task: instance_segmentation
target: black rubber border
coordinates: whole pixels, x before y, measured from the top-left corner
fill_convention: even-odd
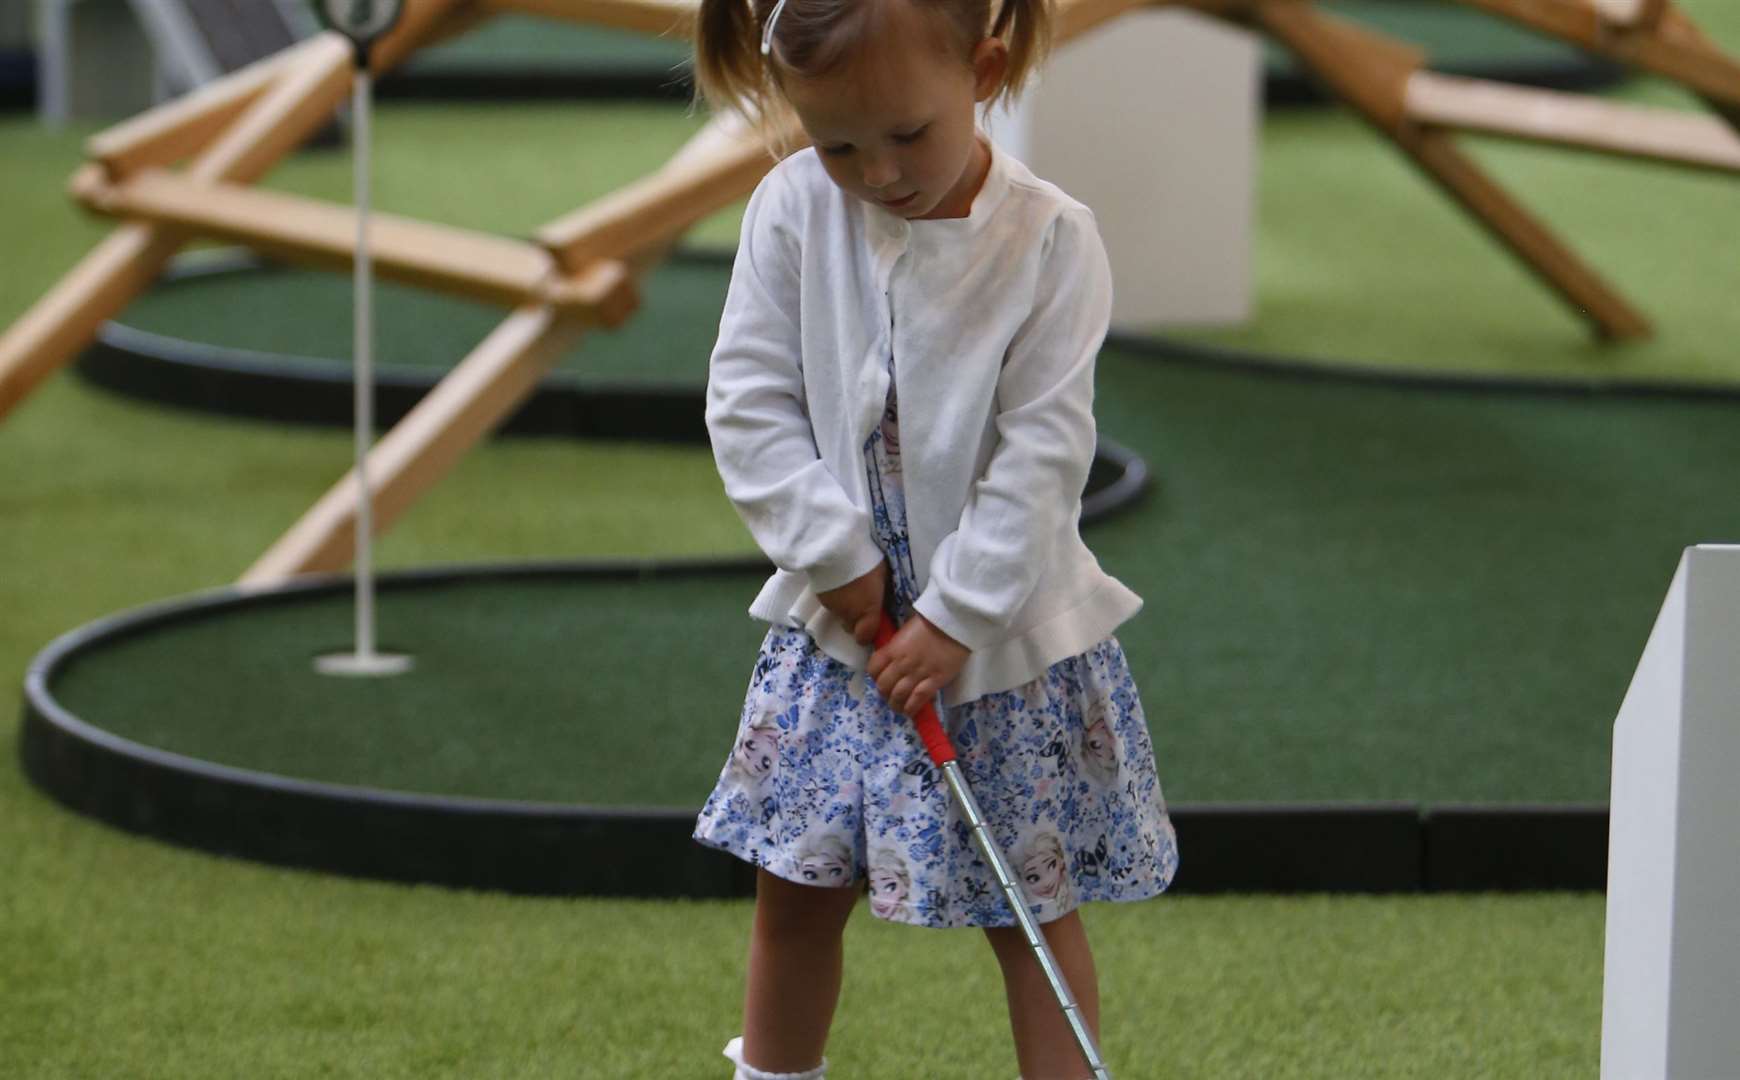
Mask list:
[[[26,675],[19,753],[27,778],[63,806],[119,828],[203,851],[284,866],[383,880],[535,895],[710,898],[752,895],[754,873],[746,863],[693,842],[694,810],[578,805],[434,796],[309,781],[221,765],[132,742],[69,713],[50,690],[59,668],[118,640],[236,608],[294,603],[351,589],[349,576],[331,575],[273,590],[216,589],[113,615],[62,635],[35,657]],[[1420,806],[1386,804],[1180,804],[1170,808],[1183,855],[1176,892],[1343,892],[1382,893],[1603,888],[1606,874],[1607,812],[1605,806]],[[770,567],[758,559],[677,562],[565,563],[435,568],[386,574],[378,582],[381,592],[480,580],[578,577],[614,581],[741,575],[757,581]]]
[[[37,102],[37,60],[34,50],[14,48],[0,49],[0,111],[33,109]]]
[[[1113,331],[1107,337],[1108,346],[1156,361],[1291,380],[1352,383],[1397,389],[1484,395],[1494,394],[1584,398],[1649,398],[1693,402],[1731,402],[1740,399],[1740,385],[1660,379],[1653,380],[1619,377],[1519,376],[1427,371],[1400,366],[1366,365],[1256,352]]]

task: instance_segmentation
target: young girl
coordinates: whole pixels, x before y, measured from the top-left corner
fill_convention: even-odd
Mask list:
[[[1094,451],[1093,368],[1110,315],[1110,271],[1092,214],[979,134],[975,107],[1018,91],[1049,37],[1044,0],[892,0],[701,0],[696,69],[706,97],[774,125],[788,107],[814,146],[779,163],[750,198],[710,373],[706,417],[724,489],[776,569],[749,611],[771,625],[757,660],[732,753],[697,822],[696,838],[758,866],[743,1033],[725,1048],[740,1078],[825,1076],[824,1047],[840,989],[842,926],[868,881],[875,917],[930,927],[982,926],[1002,969],[1019,1067],[1028,1080],[1076,1079],[1087,1071],[1047,982],[907,719],[936,694],[964,770],[1093,1029],[1099,1005],[1093,961],[1076,907],[1083,900],[1143,900],[1168,887],[1178,862],[1141,704],[1114,631],[1142,601],[1102,570],[1079,536],[1080,498]],[[885,606],[902,626],[890,644],[870,650]]]

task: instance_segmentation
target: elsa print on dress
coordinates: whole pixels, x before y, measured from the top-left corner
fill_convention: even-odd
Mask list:
[[[1056,833],[1047,831],[1035,836],[1023,850],[1018,866],[1025,891],[1032,900],[1039,902],[1054,902],[1062,911],[1072,908],[1072,890],[1061,840]]]
[[[758,785],[764,782],[771,773],[778,759],[780,731],[773,717],[764,713],[751,723],[741,736],[733,751],[731,765],[752,783]]]
[[[1097,701],[1090,707],[1083,730],[1081,745],[1081,759],[1084,767],[1094,779],[1103,785],[1110,785],[1116,782],[1118,770],[1118,758],[1116,737],[1109,719],[1109,707],[1105,701]]]
[[[845,886],[852,880],[852,853],[845,841],[836,834],[820,837],[804,845],[798,854],[798,865],[801,881],[805,884],[820,886]]]
[[[869,882],[870,907],[874,916],[890,918],[907,905],[911,890],[910,874],[896,852],[888,847],[877,850],[872,858],[868,876]]]

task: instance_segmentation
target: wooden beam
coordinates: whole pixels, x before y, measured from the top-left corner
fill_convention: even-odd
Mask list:
[[[190,175],[204,181],[251,182],[261,177],[332,117],[338,107],[349,97],[353,84],[353,50],[346,38],[329,31],[312,40],[309,60],[290,69],[264,97],[190,167]],[[390,70],[428,39],[439,34],[446,19],[469,11],[469,0],[408,0],[393,32],[376,44],[371,53],[371,70],[379,74]]]
[[[1658,24],[1667,7],[1667,0],[1595,0],[1595,4],[1602,18],[1614,25],[1640,29],[1650,29]]]
[[[1464,3],[1561,39],[1608,58],[1680,81],[1698,93],[1740,108],[1740,65],[1704,40],[1666,32],[1672,19],[1664,16],[1659,26],[1627,27],[1610,23],[1594,5],[1576,0],[1458,0]]]
[[[103,322],[117,314],[156,277],[162,266],[187,239],[188,234],[171,226],[129,224],[90,253],[0,339],[0,420],[37,384],[65,363],[92,339]],[[227,130],[194,160],[188,175],[209,183],[255,180],[283,155],[320,127],[349,90],[350,49],[337,34],[313,38],[304,53],[288,63],[280,76],[237,115]],[[445,18],[469,10],[467,0],[409,0],[396,31],[377,46],[376,61],[385,68],[395,64],[429,36],[440,33]]]
[[[496,13],[513,12],[636,31],[661,36],[692,38],[698,5],[694,0],[483,0]]]
[[[1423,60],[1416,50],[1405,49],[1377,35],[1316,11],[1295,0],[1267,0],[1254,9],[1257,21],[1298,56],[1307,68],[1388,137],[1487,230],[1586,319],[1604,340],[1640,337],[1649,333],[1649,323],[1604,281],[1455,147],[1445,132],[1422,127],[1409,118],[1405,95]]]
[[[159,268],[181,245],[182,237],[143,225],[128,224],[114,230],[0,336],[0,419],[4,418],[69,357],[85,347],[99,324],[121,311],[156,278]]]
[[[529,306],[516,311],[445,378],[370,451],[366,465],[375,488],[372,513],[376,532],[385,532],[420,495],[448,473],[460,458],[506,418],[537,386],[548,368],[579,339],[585,326],[547,306]],[[238,584],[245,589],[269,589],[298,574],[340,570],[354,559],[354,526],[359,489],[353,468],[241,577]],[[606,269],[592,284],[594,306],[608,306],[608,292],[628,285],[628,271],[619,264]]]
[[[1585,95],[1529,89],[1501,83],[1439,75],[1422,71],[1410,78],[1406,93],[1407,118],[1425,125],[1469,130],[1497,136],[1577,147],[1595,151],[1728,172],[1740,172],[1740,137],[1724,121],[1702,114],[1678,110],[1625,105]]]
[[[1253,9],[1259,25],[1298,56],[1306,68],[1382,132],[1396,137],[1409,126],[1404,103],[1408,81],[1425,66],[1426,52],[1345,19],[1320,13],[1299,0],[1269,0]]]
[[[356,208],[232,184],[204,184],[160,169],[143,171],[125,183],[80,191],[79,196],[94,210],[106,214],[155,222],[194,234],[237,242],[287,260],[331,269],[348,270],[354,261],[357,223]],[[548,301],[547,289],[556,268],[552,257],[534,244],[378,212],[371,214],[371,246],[377,273],[388,279],[510,306]]]
[[[102,164],[111,176],[118,180],[140,169],[173,164],[203,149],[294,65],[304,62],[318,43],[309,39],[221,78],[91,137],[86,144],[86,156]]]
[[[601,258],[632,260],[665,247],[703,218],[748,195],[775,163],[753,126],[732,112],[716,116],[668,162],[656,172],[540,229],[535,239],[553,252],[563,268],[572,271]],[[805,145],[801,130],[790,133],[795,145]]]
[[[1446,132],[1426,130],[1403,146],[1412,158],[1498,241],[1572,306],[1574,311],[1588,321],[1602,340],[1615,341],[1643,338],[1652,333],[1649,321],[1455,146]]]

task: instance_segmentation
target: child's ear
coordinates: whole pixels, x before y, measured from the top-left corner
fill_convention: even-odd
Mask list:
[[[999,37],[986,37],[973,50],[972,61],[975,78],[975,102],[982,103],[993,97],[1003,84],[1008,64],[1009,56],[1007,44]]]

